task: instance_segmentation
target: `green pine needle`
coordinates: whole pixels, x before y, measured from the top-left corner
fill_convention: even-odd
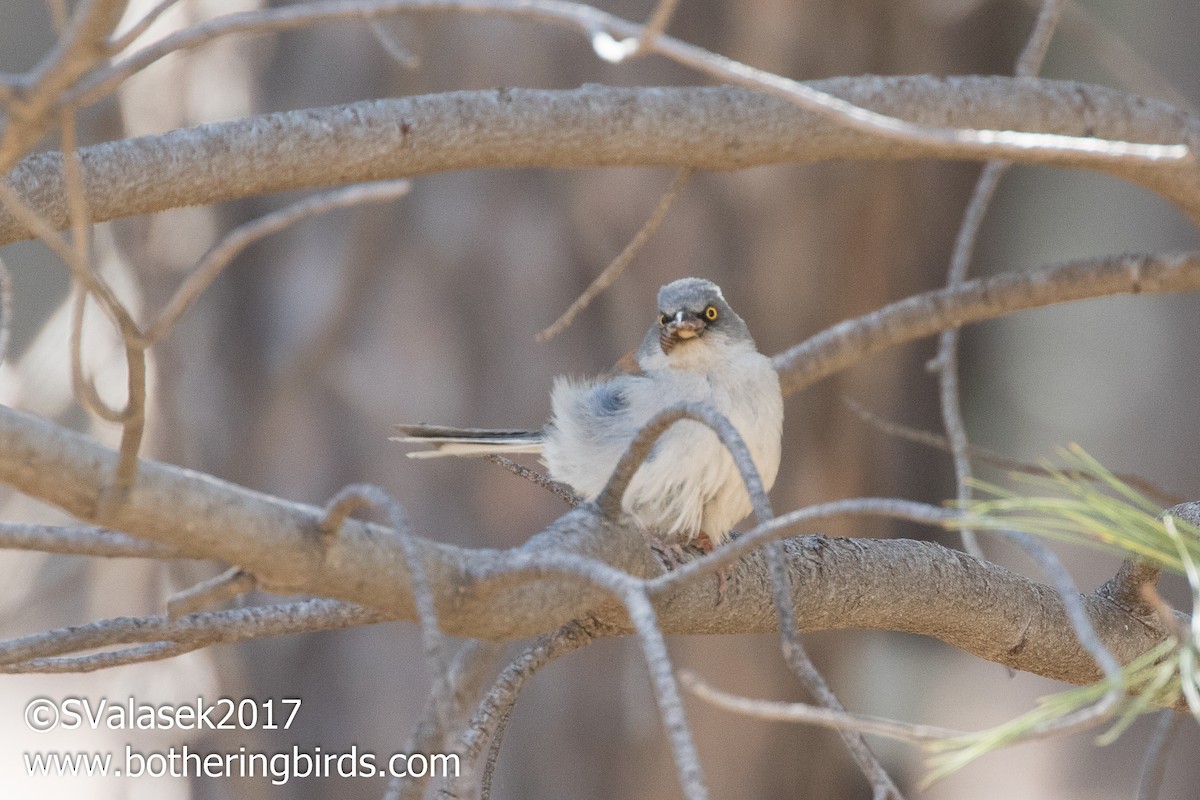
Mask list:
[[[1193,565],[1200,561],[1200,528],[1185,520],[1173,517],[1174,533],[1168,532],[1159,506],[1109,471],[1076,444],[1062,452],[1067,468],[1048,467],[1048,475],[1016,474],[1014,480],[1031,491],[1019,492],[980,482],[973,484],[992,498],[970,502],[965,516],[947,522],[948,527],[1020,532],[1099,548],[1125,557],[1137,556],[1177,573],[1187,573],[1189,560]]]
[[[1019,532],[1103,549],[1126,558],[1141,558],[1186,576],[1193,592],[1193,609],[1200,608],[1200,529],[1190,521],[1163,515],[1161,507],[1113,474],[1078,445],[1072,445],[1061,453],[1066,467],[1048,467],[1046,475],[1016,474],[1014,479],[1026,493],[979,482],[973,484],[991,497],[969,503],[962,517],[946,522],[947,527]],[[1200,621],[1194,613],[1190,633],[1184,641],[1170,637],[1123,668],[1123,694],[1106,716],[1115,722],[1096,740],[1101,746],[1113,742],[1141,715],[1177,703],[1182,694],[1194,716],[1200,721]],[[952,773],[994,749],[1040,736],[1056,721],[1104,700],[1111,685],[1105,680],[1040,699],[1035,709],[992,729],[927,744],[929,773],[925,780],[926,786]]]

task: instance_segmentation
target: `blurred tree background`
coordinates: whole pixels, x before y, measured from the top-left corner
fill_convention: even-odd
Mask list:
[[[214,474],[264,492],[319,505],[344,483],[380,483],[405,505],[420,535],[467,546],[513,547],[564,511],[551,495],[483,461],[410,462],[386,437],[403,420],[500,427],[541,425],[555,374],[596,374],[637,344],[653,319],[656,288],[686,274],[718,281],[767,353],[775,353],[838,321],[941,284],[978,164],[918,161],[777,166],[696,175],[627,274],[550,343],[533,341],[635,234],[674,176],[665,169],[493,170],[422,176],[400,202],[331,213],[259,242],[236,260],[155,352],[146,456]],[[706,84],[706,78],[658,57],[615,66],[597,61],[577,34],[520,20],[450,14],[398,16],[380,24],[419,64],[401,64],[366,23],[332,23],[272,36],[229,37],[154,65],[80,118],[82,145],[271,111],[465,88]],[[976,443],[1033,462],[1076,440],[1111,468],[1137,473],[1191,500],[1200,479],[1194,401],[1200,382],[1196,296],[1112,298],[1023,313],[966,330],[962,363],[967,429]],[[212,648],[168,661],[82,675],[8,677],[0,685],[3,753],[30,747],[18,710],[33,695],[175,700],[215,695],[304,698],[295,729],[199,739],[209,749],[283,750],[295,744],[386,753],[400,748],[429,690],[416,625],[393,624]],[[1009,74],[1037,9],[1015,0],[686,0],[671,23],[671,35],[770,71],[804,80],[848,74]],[[604,640],[549,667],[525,690],[504,743],[493,797],[674,798],[679,789],[642,660],[633,641]],[[938,431],[937,380],[923,369],[936,344],[927,340],[889,353],[787,400],[783,467],[771,498],[777,510],[862,494],[942,501],[955,493],[947,455],[900,441],[867,425],[842,402],[849,397],[885,418]],[[1106,253],[1197,248],[1200,238],[1181,212],[1151,193],[1097,174],[1018,166],[1006,176],[983,230],[971,273],[983,275]],[[806,637],[816,661],[849,708],[966,729],[1000,722],[1055,685],[903,634],[843,632]],[[1198,102],[1200,5],[1184,0],[1136,4],[1089,0],[1067,13],[1043,75],[1115,85],[1182,105]],[[756,721],[687,703],[715,797],[865,798],[867,786],[833,732]],[[213,567],[0,552],[0,625],[9,636],[95,617],[159,612],[163,594],[211,575]],[[115,443],[117,427],[91,421],[71,401],[66,342],[68,272],[40,243],[15,243],[0,250],[13,273],[16,313],[12,358],[0,377],[0,400],[59,419]],[[1096,750],[1088,733],[998,753],[916,796],[931,798],[1131,798],[1149,721],[1111,747]],[[227,230],[295,198],[271,196],[97,225],[96,259],[134,308],[159,309],[197,258]],[[753,697],[799,698],[772,636],[672,638],[675,661]],[[89,798],[378,798],[382,781],[168,780],[88,783]],[[0,12],[0,70],[26,70],[54,41],[42,0],[10,0]],[[123,396],[119,350],[93,310],[86,333],[87,360],[107,397]],[[259,0],[181,0],[153,32],[260,5]],[[6,754],[0,782],[46,797],[78,795],[78,782],[24,779]],[[1072,570],[1084,591],[1113,575],[1115,559],[1071,552]],[[929,536],[920,528],[861,521],[819,528],[830,535]],[[1175,757],[1162,797],[1194,797],[1200,766]],[[885,743],[879,748],[893,774],[911,786],[920,775],[914,750]],[[985,539],[988,556],[1042,579],[1010,546]],[[632,20],[645,17],[650,3],[615,0],[597,6]],[[3,516],[58,517],[12,495]],[[79,747],[65,732],[38,740],[38,747]],[[178,733],[136,740],[146,748],[178,744]],[[1194,726],[1184,732],[1176,754],[1200,745]],[[1182,584],[1166,583],[1166,595],[1183,604]],[[153,4],[131,2],[131,17]]]

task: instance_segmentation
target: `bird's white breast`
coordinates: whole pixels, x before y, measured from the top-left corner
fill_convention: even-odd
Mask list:
[[[705,402],[727,417],[743,438],[766,488],[773,486],[779,466],[782,423],[782,400],[778,379],[769,359],[749,346],[715,347],[700,342],[677,348],[670,358],[654,356],[642,360],[646,375],[624,376],[608,381],[579,383],[561,379],[552,390],[553,417],[544,447],[544,460],[553,479],[567,483],[589,500],[598,496],[637,431],[662,409],[680,402]],[[703,424],[684,419],[668,429],[635,475],[623,499],[623,508],[651,533],[666,538],[690,539],[703,530],[717,544],[752,508],[737,466],[715,434]]]

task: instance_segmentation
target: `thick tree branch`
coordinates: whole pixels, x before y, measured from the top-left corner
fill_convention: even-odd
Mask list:
[[[293,189],[477,168],[647,166],[727,170],[784,162],[810,163],[830,159],[980,158],[989,155],[948,143],[902,141],[847,128],[779,98],[738,88],[617,88],[589,85],[571,91],[505,89],[367,101],[338,107],[280,112],[81,148],[87,202],[94,222]],[[991,77],[864,77],[813,81],[812,86],[872,110],[935,126],[1022,130],[1161,143],[1200,141],[1196,119],[1167,104],[1101,87],[1069,82]],[[1078,153],[1029,151],[1020,160],[1067,167],[1094,168],[1164,195],[1200,222],[1200,161],[1129,165]],[[14,189],[56,228],[68,225],[61,154],[50,152],[27,157],[7,177]],[[31,236],[23,224],[0,212],[0,245]]]
[[[276,499],[195,472],[150,461],[140,461],[139,477],[123,502],[107,507],[108,518],[94,521],[99,498],[116,462],[116,454],[85,437],[21,412],[0,407],[0,480],[83,518],[198,556],[238,564],[275,591],[305,592],[369,605],[399,619],[417,619],[402,547],[389,530],[348,519],[335,539],[318,533],[321,509]],[[956,647],[1008,666],[1076,683],[1098,678],[1093,659],[1078,645],[1057,592],[999,567],[927,542],[807,537],[784,542],[792,579],[795,616],[804,631],[856,628],[895,630],[934,636]],[[540,553],[570,553],[603,560],[635,575],[651,575],[658,567],[636,529],[601,522],[592,504],[573,510],[515,551],[468,550],[415,538],[435,599],[439,622],[446,633],[479,638],[517,638],[548,631],[587,613],[610,633],[631,633],[627,614],[607,593],[569,577],[504,575],[506,562],[516,568]],[[766,561],[760,550],[735,566],[731,593],[716,606],[712,582],[697,581],[653,602],[664,633],[702,634],[775,631],[776,625]],[[1100,640],[1124,663],[1162,639],[1161,629],[1100,596],[1087,595],[1084,602]],[[929,590],[938,586],[938,602],[930,602]]]

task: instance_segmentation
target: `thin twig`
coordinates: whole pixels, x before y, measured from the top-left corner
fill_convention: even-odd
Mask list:
[[[575,494],[568,485],[551,479],[547,476],[537,471],[521,465],[507,457],[494,454],[484,455],[484,460],[500,466],[516,476],[521,477],[547,490],[571,507],[577,507],[584,501]]]
[[[6,104],[6,123],[0,136],[0,173],[7,172],[15,161],[33,145],[54,121],[52,114],[54,107],[79,106],[63,99],[66,91],[107,57],[106,42],[125,11],[129,0],[82,0],[53,46],[31,71],[21,77],[17,86],[21,90],[10,95]]]
[[[680,403],[659,413],[643,426],[618,463],[608,483],[597,500],[601,513],[611,520],[621,506],[624,493],[637,469],[660,437],[670,426],[685,418],[701,422],[713,430],[727,450],[739,470],[759,527],[770,525],[774,516],[758,471],[742,438],[729,420],[706,404]],[[839,702],[807,656],[797,636],[789,572],[782,547],[777,541],[770,541],[764,546],[772,581],[772,592],[784,656],[791,669],[822,703],[836,710],[843,710]],[[860,734],[840,730],[843,741],[871,784],[877,797],[903,797]],[[648,599],[653,590],[643,583],[646,613],[654,613]],[[649,656],[650,648],[658,648],[652,637],[643,646]],[[663,692],[672,691],[675,683],[663,680]],[[640,607],[644,595],[631,595]],[[660,709],[667,721],[668,706],[663,705]],[[681,777],[685,768],[681,764]],[[655,627],[654,634],[661,635]]]
[[[934,726],[908,723],[870,715],[861,714],[801,703],[756,700],[718,690],[707,683],[696,673],[686,670],[680,673],[680,684],[700,698],[720,708],[766,720],[797,722],[879,736],[909,742],[926,742],[958,737],[964,735],[961,731]]]
[[[709,554],[686,563],[669,572],[647,580],[647,587],[653,596],[662,596],[676,591],[683,585],[726,567],[767,542],[793,536],[792,529],[798,525],[825,519],[847,516],[876,516],[911,521],[941,527],[947,520],[961,517],[961,511],[898,498],[851,498],[807,507],[780,515],[727,542]]]
[[[784,656],[789,667],[815,699],[828,709],[837,712],[845,712],[845,708],[812,662],[801,642],[795,628],[795,620],[790,593],[791,585],[780,543],[773,542],[766,546],[772,573],[776,612],[780,619],[780,631]],[[903,800],[902,794],[863,737],[859,729],[837,728],[838,733],[847,749],[872,786],[873,797],[877,800],[888,798]]]
[[[389,56],[400,65],[406,69],[412,70],[421,67],[420,59],[400,43],[395,35],[377,18],[368,19],[368,26],[374,36]]]
[[[1018,58],[1014,72],[1017,77],[1032,77],[1037,75],[1041,69],[1051,42],[1058,27],[1064,8],[1068,3],[1063,0],[1041,0],[1040,8],[1031,33]]]
[[[118,54],[132,44],[139,37],[148,30],[151,25],[165,12],[177,4],[181,0],[162,0],[128,29],[110,39],[108,47],[113,54]]]
[[[844,403],[860,420],[889,436],[945,451],[949,451],[950,445],[946,438],[931,431],[916,428],[881,417],[853,398],[847,396],[842,398]],[[1004,456],[995,451],[970,443],[967,451],[972,459],[1003,469],[1024,474],[1049,476],[1054,472],[1050,469]],[[1141,476],[1125,472],[1113,472],[1120,480],[1167,507],[1183,502],[1182,498],[1167,491]],[[1088,481],[1100,481],[1099,476],[1087,471],[1072,471]]]
[[[611,63],[618,63],[644,54],[650,51],[654,40],[663,34],[678,4],[678,0],[660,0],[638,36],[617,40],[604,30],[596,31],[592,37],[592,47],[597,56]]]
[[[767,543],[764,548],[771,578],[773,603],[778,620],[782,653],[789,668],[800,680],[812,696],[825,707],[836,712],[845,712],[843,706],[807,654],[797,631],[791,580],[782,544],[775,539]],[[875,800],[887,798],[903,799],[903,795],[858,730],[838,729],[838,733],[847,749],[871,785]],[[758,527],[768,525],[775,519],[770,507],[756,508]]]
[[[129,342],[139,334],[136,324],[111,287],[92,267],[86,250],[81,243],[86,236],[75,235],[76,244],[69,243],[4,180],[0,180],[0,201],[7,210],[48,246],[70,269],[82,292],[94,296],[125,342],[128,359]],[[108,408],[95,392],[87,390],[87,380],[77,384],[82,390],[80,402],[98,408],[103,418],[116,420],[128,426],[136,411],[134,397],[130,397],[125,411],[119,412]],[[80,187],[82,179],[78,170],[78,158],[74,146],[74,125],[63,126],[64,146],[70,145],[70,151],[63,156],[64,180],[68,187],[72,184]],[[80,190],[68,191],[69,219],[72,229],[78,229],[80,216],[87,217],[86,209],[80,209]],[[73,313],[72,352],[78,351],[83,309],[77,306]],[[129,381],[136,380],[136,364],[128,363]],[[82,376],[82,367],[73,359],[72,376]],[[86,298],[77,298],[76,303],[83,303]]]
[[[932,363],[939,375],[939,404],[949,443],[955,478],[956,496],[960,506],[967,506],[972,496],[971,481],[972,475],[958,382],[958,352],[959,330],[953,327],[940,334],[937,354]],[[957,288],[965,282],[974,247],[983,219],[1008,162],[992,161],[985,165],[973,192],[955,244],[947,285],[948,290]],[[961,532],[963,547],[970,554],[981,559],[985,557],[973,530],[965,527]]]
[[[81,404],[96,411],[105,419],[119,419],[122,425],[122,434],[110,499],[119,496],[131,487],[137,471],[137,458],[145,426],[146,390],[146,368],[144,352],[131,343],[139,331],[128,310],[92,266],[90,254],[90,217],[76,143],[76,127],[73,107],[65,106],[60,111],[60,132],[63,148],[63,176],[72,242],[68,245],[35,211],[24,204],[4,181],[0,181],[0,196],[11,213],[35,219],[43,229],[39,235],[63,258],[81,289],[73,315],[72,334],[72,376]],[[83,375],[81,356],[83,307],[89,293],[94,295],[115,325],[124,343],[127,371],[127,398],[125,410],[119,412],[108,407]]]
[[[409,572],[414,602],[417,611],[426,663],[432,677],[444,675],[447,668],[444,652],[444,636],[438,628],[437,611],[434,596],[416,540],[403,507],[380,487],[368,484],[353,484],[343,488],[329,501],[320,528],[327,533],[336,532],[345,520],[355,509],[370,506],[382,510],[404,553],[405,564]],[[451,712],[451,700],[443,694],[434,696],[439,705],[442,730],[448,729]]]
[[[1139,778],[1136,800],[1157,800],[1165,773],[1166,761],[1183,715],[1168,709],[1159,712],[1154,729],[1147,747]]]
[[[77,264],[75,251],[66,238],[57,231],[13,189],[7,180],[0,179],[0,200],[5,210],[27,228],[33,235],[41,240],[66,264],[74,270],[82,266]],[[102,294],[100,287],[94,288]]]
[[[113,488],[119,495],[132,487],[138,469],[138,457],[146,423],[146,392],[147,370],[145,349],[127,343],[125,347],[127,370],[127,404],[128,418],[123,426],[118,452],[118,458]]]
[[[1122,697],[1125,683],[1120,663],[1100,640],[1072,578],[1057,556],[1038,539],[1024,532],[1010,531],[1005,533],[1039,563],[1062,602],[1074,633],[1081,646],[1092,656],[1108,684],[1107,693],[1096,703],[1031,730],[1021,736],[1021,742],[1083,730],[1100,723],[1109,717]]]
[[[933,362],[939,374],[940,409],[950,445],[955,477],[957,501],[965,507],[972,498],[971,480],[972,476],[958,381],[958,329],[953,328],[941,333],[937,354]],[[957,237],[947,280],[947,288],[957,288],[966,280],[978,235],[988,208],[1003,175],[1010,165],[1004,161],[989,161],[984,167],[973,192]],[[1032,77],[1039,72],[1061,14],[1063,0],[1044,0],[1030,36],[1018,59],[1015,71],[1017,77]],[[961,534],[964,550],[979,558],[984,558],[974,530],[963,528]]]
[[[65,526],[0,522],[0,549],[14,549],[63,554],[92,556],[110,558],[139,558],[174,559],[186,557],[167,545],[136,538],[123,533],[93,526]]]
[[[647,592],[640,586],[635,590],[627,592],[623,599],[643,650],[643,654],[651,675],[662,723],[667,732],[684,795],[691,800],[701,800],[709,796],[697,751],[689,728],[663,635]]]
[[[472,639],[464,643],[454,655],[444,675],[435,677],[435,681],[444,684],[431,691],[416,725],[400,752],[409,753],[446,752],[447,740],[451,732],[441,728],[437,697],[450,697],[453,703],[452,713],[457,719],[478,699],[480,687],[487,678],[487,671],[493,660],[503,649],[503,643]],[[422,800],[425,796],[425,789],[431,776],[428,772],[417,776],[410,771],[407,775],[392,777],[382,800]],[[458,776],[447,776],[450,782],[470,771],[468,767],[458,769]],[[453,754],[462,757],[461,752]]]
[[[111,407],[100,395],[93,380],[86,375],[83,363],[83,329],[89,291],[76,282],[73,291],[69,340],[68,344],[70,361],[72,388],[73,394],[79,404],[88,412],[107,421],[123,425],[130,417],[130,409],[128,405],[120,410]]]
[[[460,738],[458,749],[467,767],[460,772],[459,781],[451,781],[446,788],[448,792],[469,792],[466,782],[474,773],[473,766],[477,761],[484,744],[490,742],[481,782],[480,800],[486,800],[490,792],[492,778],[504,732],[520,694],[527,683],[540,669],[553,661],[590,643],[593,639],[592,630],[583,622],[571,622],[556,631],[541,636],[514,660],[507,665],[495,679],[490,689],[478,705]]]
[[[11,325],[13,309],[11,275],[4,261],[0,258],[0,365],[7,359],[11,333]]]
[[[162,338],[228,264],[247,247],[268,235],[278,232],[295,223],[338,209],[369,203],[389,202],[407,194],[411,188],[411,182],[403,180],[349,186],[313,195],[239,226],[229,233],[203,256],[166,305],[137,341],[145,348]]]
[[[678,775],[685,797],[695,800],[709,795],[660,627],[647,590],[647,583],[600,561],[574,553],[551,550],[513,551],[508,559],[495,559],[471,573],[471,580],[489,580],[503,576],[509,578],[554,574],[576,575],[612,594],[623,605],[641,646]],[[653,439],[646,433],[656,427],[659,434],[669,425],[661,422],[668,414],[660,414],[643,427],[622,458],[617,473],[624,463],[632,472],[640,462],[634,457],[638,452],[643,459],[649,450],[644,441]],[[602,521],[616,514],[627,479],[623,481],[614,476],[596,503]],[[571,514],[586,512],[595,520],[594,510],[582,507]],[[721,415],[712,412],[714,419],[728,424]],[[709,421],[698,413],[697,421]]]
[[[690,179],[694,169],[689,167],[680,170],[652,213],[634,237],[618,255],[593,281],[555,322],[535,335],[535,339],[540,342],[549,341],[570,326],[576,316],[590,305],[595,298],[617,280],[643,246],[660,226],[666,215]]]
[[[174,594],[167,601],[167,615],[169,619],[175,619],[189,614],[212,609],[233,598],[241,596],[253,590],[256,585],[255,577],[238,567],[232,567],[222,573]]]
[[[761,519],[771,518],[770,506],[761,478],[743,439],[729,420],[706,403],[683,402],[673,405],[660,412],[643,425],[622,456],[596,502],[602,514],[609,519],[614,519],[620,510],[625,493],[636,472],[662,434],[676,422],[687,419],[702,423],[710,428],[728,451],[742,478],[756,515]]]

